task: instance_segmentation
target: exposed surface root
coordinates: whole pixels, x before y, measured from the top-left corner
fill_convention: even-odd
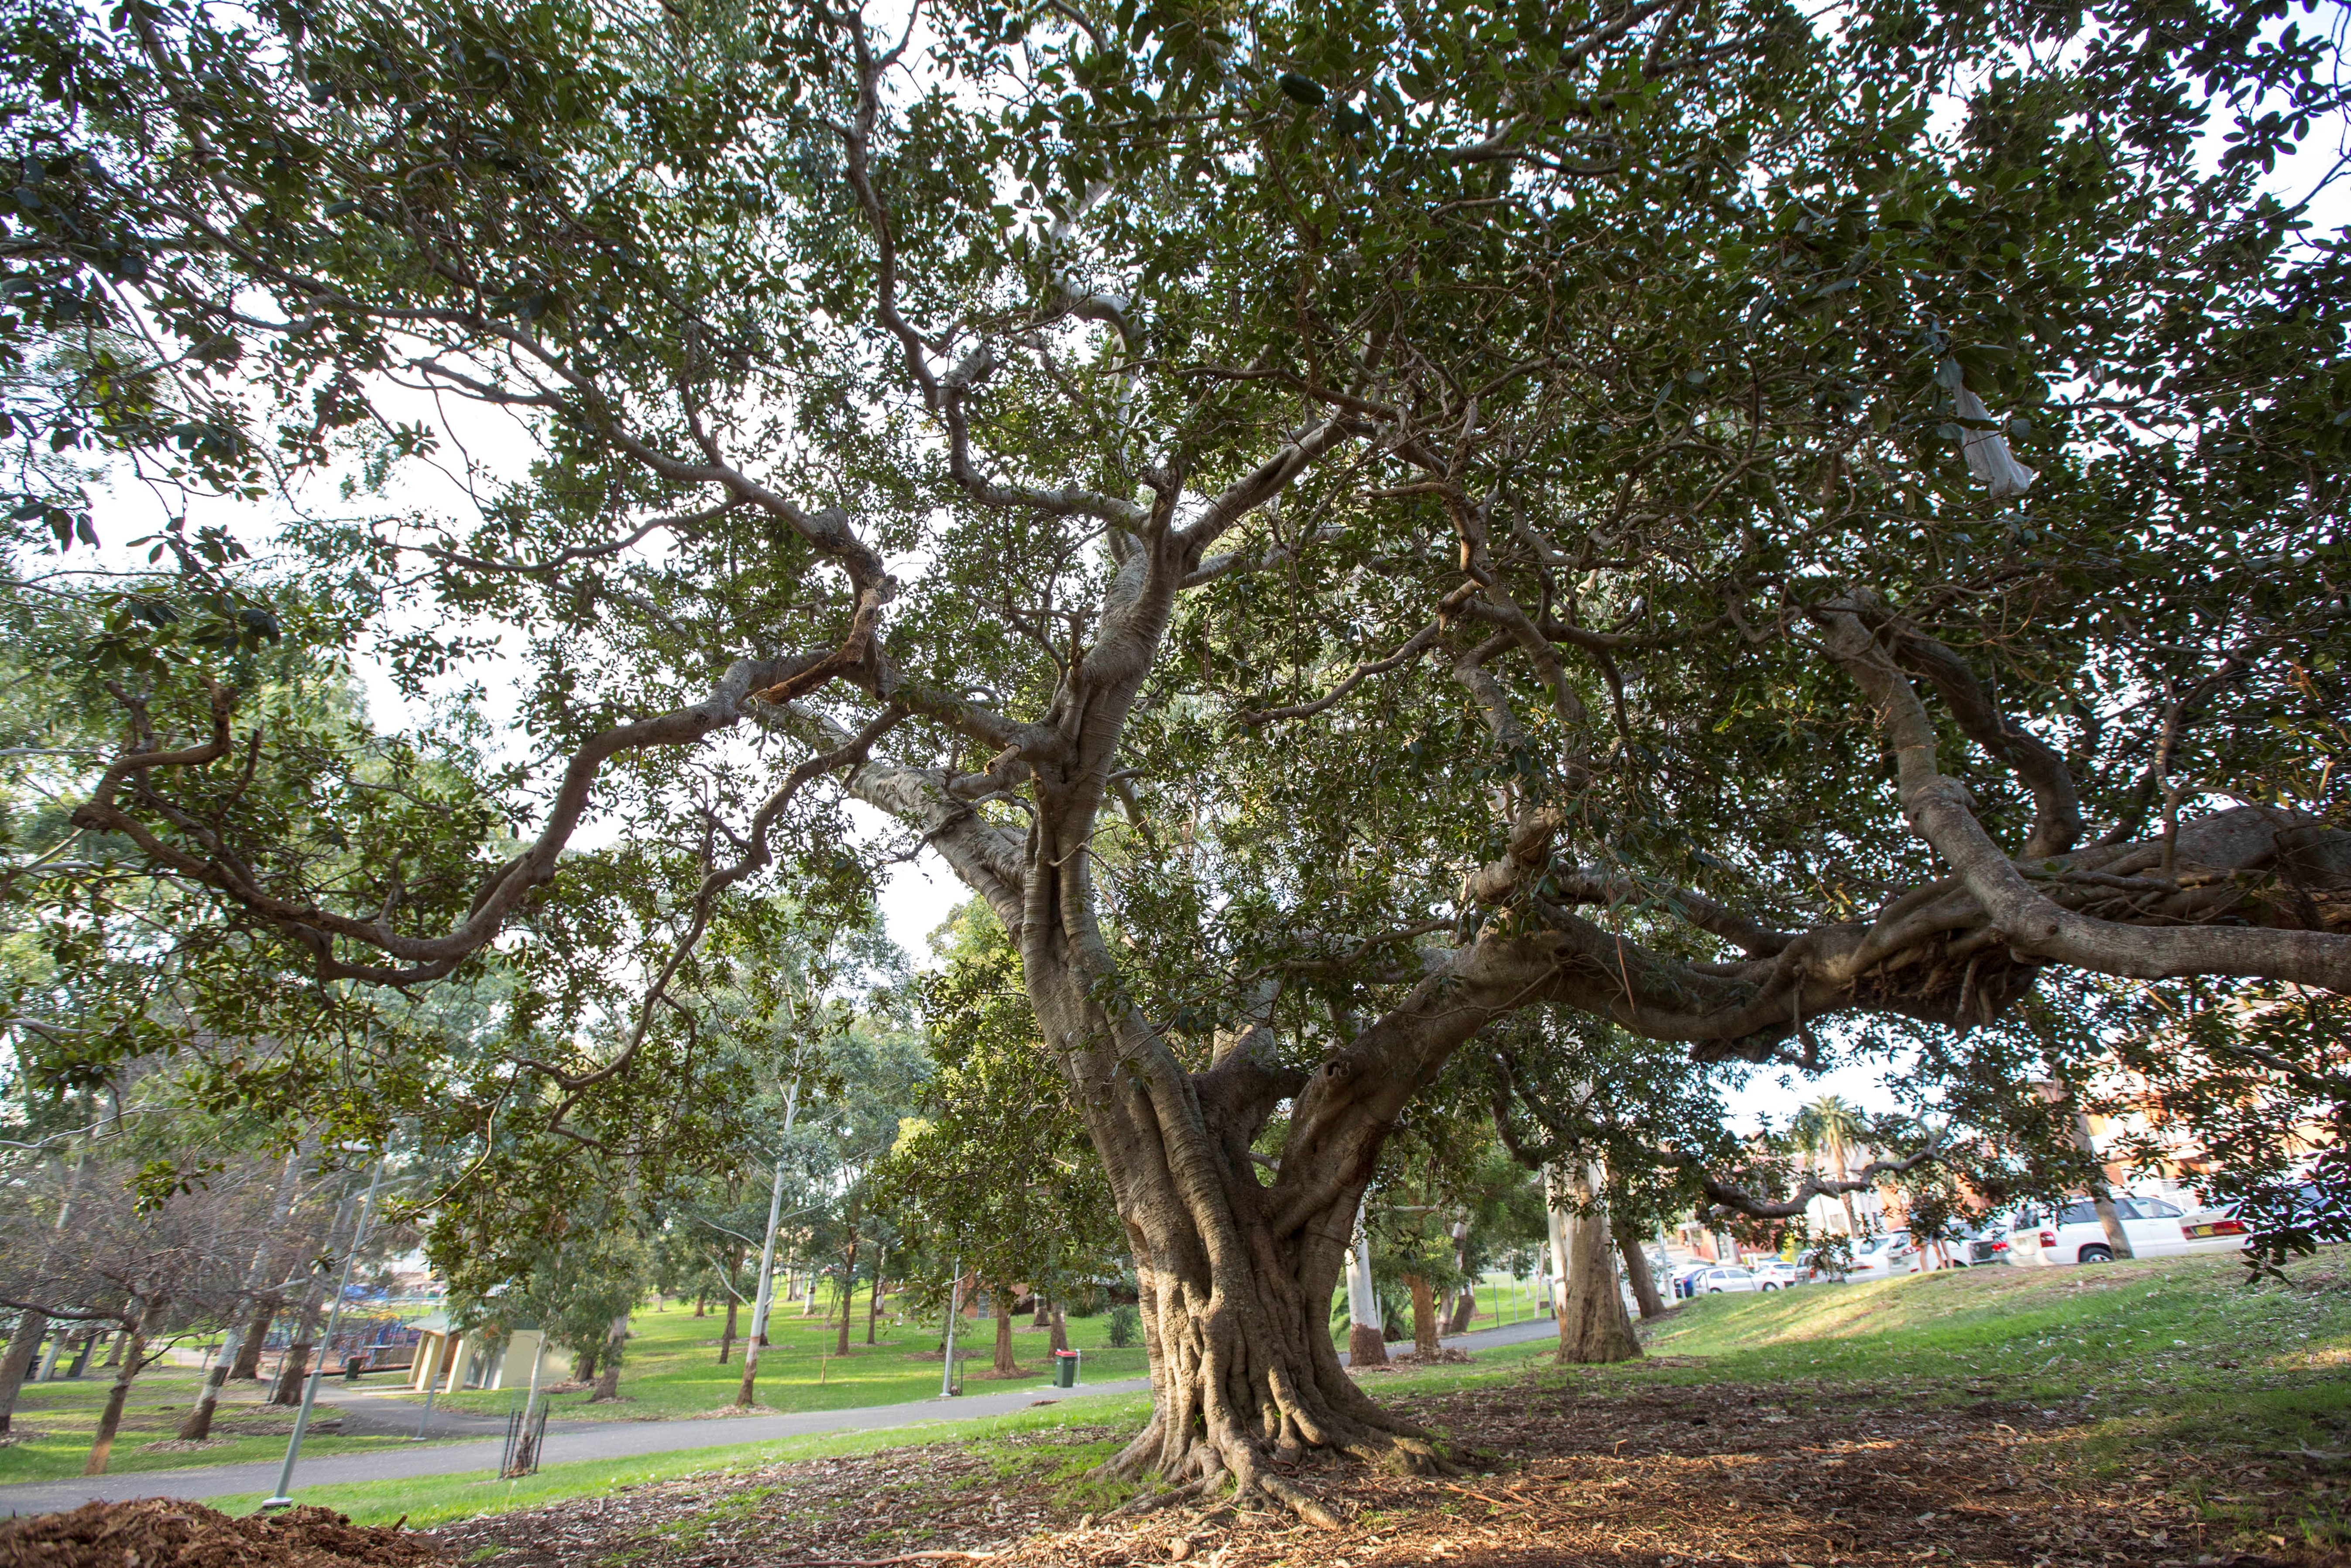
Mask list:
[[[1115,1568],[1183,1561],[1225,1568],[1413,1568],[1435,1563],[1488,1568],[1697,1568],[1703,1564],[1875,1568],[2341,1568],[2342,1555],[2258,1538],[2258,1555],[2165,1490],[2158,1476],[2092,1475],[2064,1418],[2017,1403],[1928,1410],[1894,1394],[1843,1384],[1816,1391],[1648,1385],[1598,1393],[1581,1377],[1523,1380],[1409,1401],[1411,1412],[1479,1460],[1477,1471],[1456,1480],[1384,1473],[1326,1454],[1304,1453],[1292,1471],[1264,1459],[1255,1483],[1263,1499],[1160,1495],[1159,1507],[1096,1519],[1100,1493],[1054,1481],[1069,1443],[1122,1437],[1101,1428],[1040,1431],[1009,1445],[1036,1454],[1007,1480],[1006,1453],[943,1445],[683,1480],[434,1532],[462,1559],[497,1568],[799,1568],[937,1552],[987,1553],[990,1568]]]

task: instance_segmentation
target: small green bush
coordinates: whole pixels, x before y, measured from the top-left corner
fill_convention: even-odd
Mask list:
[[[1111,1308],[1107,1327],[1108,1345],[1113,1348],[1129,1348],[1140,1340],[1140,1319],[1138,1311],[1134,1305],[1120,1303]]]

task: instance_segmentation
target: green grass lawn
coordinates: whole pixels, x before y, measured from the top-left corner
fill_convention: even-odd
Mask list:
[[[2074,1269],[2001,1267],[1921,1275],[1861,1285],[1823,1285],[1769,1294],[1708,1296],[1690,1303],[1649,1331],[1646,1347],[1665,1362],[1619,1375],[1820,1387],[1863,1382],[1914,1398],[1951,1402],[2023,1397],[2090,1418],[2105,1446],[2210,1441],[2217,1430],[2255,1445],[2341,1447],[2351,1412],[2351,1258],[2336,1248],[2289,1269],[2291,1285],[2246,1285],[2243,1267],[2227,1257],[2131,1262]]]
[[[110,1461],[110,1474],[280,1458],[296,1413],[290,1408],[261,1406],[252,1386],[226,1394],[215,1416],[213,1437],[234,1438],[187,1450],[156,1449],[153,1444],[171,1441],[199,1392],[201,1374],[192,1367],[155,1366],[141,1374],[132,1386]],[[10,1432],[20,1440],[0,1448],[0,1485],[70,1477],[82,1473],[114,1373],[94,1371],[78,1380],[26,1384],[14,1412]],[[334,1411],[320,1409],[305,1441],[306,1455],[348,1453],[399,1444],[398,1438],[346,1438],[319,1428],[334,1420]]]
[[[852,1355],[833,1356],[838,1327],[825,1328],[826,1296],[817,1315],[805,1315],[799,1303],[779,1303],[770,1317],[770,1344],[761,1355],[756,1398],[760,1407],[792,1414],[897,1403],[933,1397],[939,1392],[941,1315],[902,1321],[884,1308],[873,1347],[864,1345],[867,1296],[862,1293],[852,1303]],[[726,1365],[717,1362],[724,1314],[695,1317],[688,1305],[670,1301],[634,1315],[617,1400],[590,1404],[584,1387],[551,1397],[551,1419],[645,1419],[703,1417],[733,1405],[739,1386],[742,1348],[739,1339]],[[1070,1345],[1082,1354],[1081,1378],[1102,1384],[1147,1375],[1142,1346],[1109,1347],[1111,1315],[1067,1318]],[[956,1330],[967,1392],[987,1392],[995,1340],[995,1320],[965,1317]],[[1533,1316],[1539,1303],[1529,1287],[1496,1275],[1472,1328],[1485,1328]],[[1050,1335],[1024,1315],[1015,1318],[1015,1360],[1025,1371],[1013,1386],[1050,1376]],[[514,1389],[443,1394],[438,1402],[452,1408],[502,1414],[515,1403]]]
[[[1000,1417],[710,1448],[622,1460],[551,1464],[534,1476],[511,1481],[484,1474],[299,1489],[299,1501],[343,1511],[357,1523],[388,1523],[402,1518],[418,1527],[614,1491],[626,1487],[684,1476],[737,1472],[782,1463],[944,1441],[987,1446],[1005,1437],[1066,1427],[1112,1427],[1138,1430],[1150,1413],[1147,1394],[1063,1397],[1055,1404]],[[1380,1374],[1376,1385],[1378,1393],[1436,1392],[1512,1379],[1552,1349],[1547,1341],[1485,1353],[1474,1366],[1444,1366]],[[1081,1469],[1113,1451],[1117,1444],[1105,1442],[1053,1456],[1056,1466]],[[208,1505],[231,1513],[250,1511],[262,1499],[256,1495],[210,1500]],[[1007,1449],[1003,1460],[1007,1467],[1031,1465],[1040,1458],[1033,1450],[1016,1456]]]
[[[769,1344],[760,1357],[756,1402],[768,1410],[804,1413],[931,1398],[939,1393],[943,1363],[937,1354],[943,1317],[899,1322],[884,1308],[873,1346],[865,1345],[865,1295],[852,1301],[852,1355],[832,1355],[838,1330],[820,1315],[804,1315],[799,1303],[779,1303],[769,1319]],[[551,1420],[676,1418],[706,1416],[733,1405],[741,1381],[743,1346],[739,1337],[725,1365],[718,1362],[724,1314],[695,1317],[689,1305],[669,1301],[633,1315],[617,1400],[590,1404],[585,1387],[550,1397]],[[1108,1347],[1109,1315],[1068,1319],[1070,1343],[1083,1355],[1081,1376],[1088,1382],[1109,1382],[1144,1375],[1144,1353],[1139,1345],[1120,1350]],[[967,1391],[977,1393],[996,1386],[987,1376],[994,1347],[995,1321],[965,1318],[956,1332]],[[1015,1359],[1024,1372],[1007,1386],[1025,1386],[1050,1376],[1050,1333],[1015,1318]],[[438,1402],[446,1407],[502,1414],[520,1397],[515,1388],[442,1395]],[[739,1320],[747,1332],[748,1311]]]
[[[1383,1400],[1510,1382],[1574,1385],[1601,1398],[1658,1384],[1731,1384],[1786,1407],[1895,1403],[1913,1408],[2019,1400],[2078,1417],[2048,1449],[2053,1463],[2081,1482],[2165,1467],[2212,1517],[2276,1519],[2283,1492],[2273,1484],[2263,1504],[2210,1483],[2238,1461],[2351,1445],[2351,1257],[2337,1250],[2293,1266],[2290,1286],[2246,1286],[2241,1268],[2227,1259],[2154,1261],[2075,1270],[1996,1268],[1766,1294],[1699,1298],[1645,1328],[1647,1359],[1601,1368],[1557,1368],[1548,1338],[1486,1352],[1474,1364],[1377,1374],[1366,1386]],[[344,1510],[361,1521],[434,1523],[680,1477],[945,1440],[979,1444],[1061,1425],[1135,1429],[1148,1414],[1144,1397],[1078,1398],[992,1420],[751,1444],[628,1460],[555,1466],[517,1483],[476,1477],[305,1490],[304,1499]],[[2324,1480],[2296,1494],[2311,1541],[2340,1535],[2339,1507]],[[658,1342],[693,1318],[674,1311],[644,1316],[644,1341]],[[898,1337],[928,1348],[936,1334],[907,1327]],[[644,1373],[694,1386],[690,1371]],[[787,1345],[794,1320],[778,1325]],[[258,1500],[224,1500],[232,1510]]]
[[[768,1411],[810,1412],[921,1400],[938,1394],[940,1321],[900,1322],[885,1309],[873,1347],[864,1345],[866,1297],[852,1303],[852,1355],[832,1356],[837,1332],[794,1303],[780,1303],[770,1319],[770,1344],[761,1359],[757,1401]],[[549,1396],[552,1420],[639,1420],[706,1416],[732,1405],[740,1383],[742,1345],[738,1340],[726,1365],[716,1361],[724,1316],[695,1317],[689,1305],[669,1301],[636,1313],[617,1400],[590,1405],[585,1388]],[[200,1374],[193,1368],[157,1366],[134,1383],[109,1469],[118,1473],[276,1459],[282,1454],[293,1417],[291,1409],[261,1406],[252,1386],[228,1391],[214,1432],[236,1440],[183,1450],[153,1447],[170,1441],[198,1391]],[[15,1418],[15,1431],[30,1438],[0,1448],[0,1485],[70,1477],[81,1473],[112,1375],[95,1370],[80,1380],[26,1386]],[[1140,1376],[1147,1372],[1142,1347],[1110,1348],[1110,1314],[1067,1319],[1071,1345],[1083,1353],[1082,1378],[1096,1385]],[[987,1376],[994,1345],[994,1321],[965,1318],[956,1328],[967,1393],[982,1393],[1000,1386]],[[1531,1316],[1539,1304],[1530,1287],[1495,1275],[1480,1296],[1479,1329]],[[1025,1374],[1005,1386],[1022,1386],[1050,1377],[1050,1334],[1016,1318],[1015,1355]],[[319,1428],[335,1417],[323,1408],[306,1440],[305,1453],[320,1456],[399,1444],[400,1438],[346,1438]],[[440,1395],[439,1407],[503,1417],[522,1396],[519,1388]],[[396,1387],[388,1376],[368,1379],[371,1391]],[[421,1407],[422,1394],[383,1401]]]

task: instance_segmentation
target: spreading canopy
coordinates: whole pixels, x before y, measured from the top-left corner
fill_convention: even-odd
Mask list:
[[[141,717],[73,816],[281,933],[326,981],[432,981],[561,906],[565,849],[592,811],[695,857],[699,887],[643,921],[664,932],[625,1059],[699,934],[768,875],[841,879],[845,798],[878,807],[990,903],[1128,1224],[1165,1378],[1148,1449],[1169,1473],[1286,1490],[1259,1457],[1383,1430],[1328,1350],[1265,1327],[1311,1320],[1387,1126],[1482,1030],[1534,1008],[1573,1010],[1713,1063],[1820,1066],[1841,1037],[1920,1042],[1930,1077],[2009,1093],[2015,1037],[2096,981],[2164,981],[2184,1014],[2258,1002],[2314,1021],[2284,1078],[2304,1104],[2345,1098],[2335,1011],[2351,984],[2351,836],[2343,828],[2344,450],[2351,412],[2341,254],[2265,178],[2340,103],[2332,43],[2299,33],[2283,5],[2053,6],[1876,0],[1813,18],[1771,0],[1649,0],[1435,12],[1412,4],[921,6],[896,16],[544,3],[495,14],[392,1],[85,9],[11,0],[7,135],[20,171],[5,249],[23,440],[105,454],[189,495],[296,490],[275,582],[176,510],[157,535],[178,575],[124,600],[115,643]],[[532,832],[419,888],[396,844],[333,863],[279,855],[234,780],[255,747],[204,640],[264,635],[368,644],[418,689],[499,635],[528,674],[517,717],[535,749]],[[76,535],[71,473],[32,464],[19,527]],[[402,503],[396,476],[438,462],[465,483],[455,514]],[[528,462],[476,462],[491,430]]]

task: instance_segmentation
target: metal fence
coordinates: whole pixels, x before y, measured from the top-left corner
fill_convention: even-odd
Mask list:
[[[533,1474],[539,1469],[541,1450],[549,1406],[543,1402],[527,1415],[526,1405],[517,1406],[510,1412],[500,1469],[501,1476],[511,1478]]]

